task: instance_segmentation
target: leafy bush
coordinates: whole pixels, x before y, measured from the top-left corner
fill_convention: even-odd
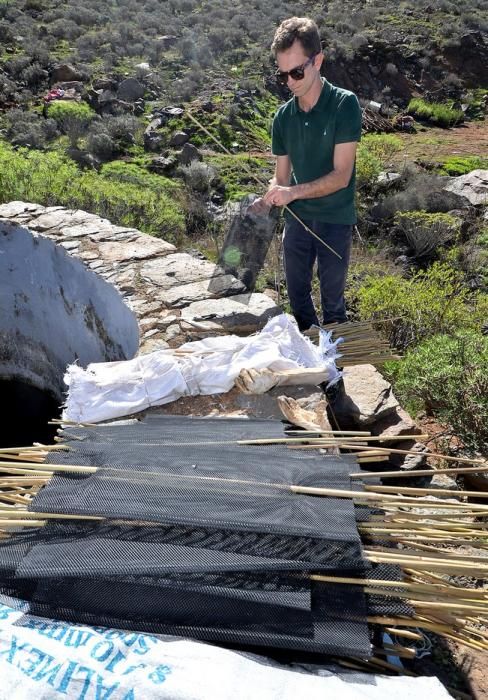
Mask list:
[[[410,211],[406,212],[397,212],[394,218],[394,222],[397,228],[407,241],[416,258],[426,258],[434,254],[437,248],[458,236],[461,226],[461,220],[447,213],[428,213],[424,211]]]
[[[89,124],[95,118],[96,114],[86,103],[82,102],[62,100],[57,100],[49,105],[48,110],[49,117],[55,120],[63,132],[67,134],[70,140],[72,147],[77,147],[78,141],[86,132]]]
[[[386,370],[394,384],[395,391],[400,400],[411,408],[423,409],[449,423],[467,447],[486,450],[488,443],[488,338],[480,333],[463,331],[452,336],[446,335],[437,335],[427,340],[406,354],[402,361],[395,363],[390,363]]]
[[[113,116],[109,115],[101,119],[93,120],[89,128],[87,136],[87,149],[95,155],[108,159],[113,156],[125,153],[135,142],[136,133],[142,129],[140,123],[135,117],[128,115],[121,115]]]
[[[212,182],[215,177],[215,172],[212,167],[205,163],[197,161],[192,161],[186,166],[181,166],[180,171],[184,179],[187,186],[192,190],[199,193],[204,194],[208,193],[211,187]]]
[[[19,200],[35,202],[48,206],[57,205],[83,209],[109,219],[114,223],[136,228],[177,242],[185,230],[183,204],[175,186],[167,188],[165,178],[148,175],[144,185],[118,179],[110,169],[98,173],[91,171],[81,173],[73,162],[54,152],[43,153],[21,149],[17,152],[0,141],[0,202]],[[158,188],[153,183],[153,177],[160,181]]]
[[[401,150],[402,146],[402,142],[400,138],[394,135],[388,134],[372,134],[364,136],[358,146],[356,166],[356,177],[358,189],[370,190],[374,188],[380,172],[386,168],[394,154]]]
[[[479,156],[452,156],[444,161],[439,171],[439,174],[453,176],[460,176],[477,169],[488,169],[488,158],[484,158]]]
[[[434,124],[444,127],[448,127],[464,122],[464,114],[462,110],[458,109],[454,109],[449,104],[431,103],[419,98],[415,98],[410,101],[407,109],[408,113],[422,120],[426,120]]]
[[[391,343],[401,350],[418,343],[431,336],[442,333],[453,333],[461,329],[480,330],[488,317],[488,295],[480,291],[471,292],[462,274],[446,263],[435,262],[427,271],[420,271],[408,280],[391,274],[366,278],[363,286],[358,290],[356,303],[360,317],[365,320],[382,321],[381,327],[389,337]]]
[[[49,141],[55,138],[58,134],[56,122],[51,119],[44,119],[35,112],[29,111],[23,111],[19,109],[12,109],[7,112],[6,117],[7,128],[6,133],[7,139],[13,144],[19,146],[28,146],[32,148],[41,149],[45,147]]]

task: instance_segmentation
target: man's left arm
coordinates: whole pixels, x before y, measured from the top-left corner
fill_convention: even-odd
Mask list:
[[[356,154],[357,141],[335,144],[333,160],[333,170],[327,174],[315,180],[305,183],[287,186],[274,185],[264,196],[264,202],[270,205],[285,206],[297,199],[312,199],[329,195],[348,186],[353,172]]]

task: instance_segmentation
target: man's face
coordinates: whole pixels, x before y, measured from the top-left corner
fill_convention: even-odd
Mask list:
[[[304,76],[302,80],[295,80],[290,76],[288,76],[287,86],[296,97],[301,97],[307,94],[316,80],[320,78],[320,68],[323,58],[322,53],[315,57],[314,61],[305,67]],[[306,55],[301,43],[296,39],[292,46],[288,49],[277,53],[276,60],[279,71],[289,71],[295,68],[302,66],[308,61],[310,57]]]

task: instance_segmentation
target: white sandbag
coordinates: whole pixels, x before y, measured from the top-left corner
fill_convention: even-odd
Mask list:
[[[64,379],[69,389],[63,413],[63,419],[79,422],[99,422],[135,413],[153,406],[165,404],[187,395],[227,393],[242,369],[264,369],[279,370],[305,368],[323,368],[331,382],[341,376],[335,365],[337,354],[336,343],[332,343],[329,334],[322,334],[319,348],[299,332],[295,323],[289,316],[283,314],[269,320],[263,330],[255,335],[244,338],[233,335],[211,338],[184,344],[180,349],[186,353],[176,356],[164,351],[158,351],[124,362],[94,363],[83,369],[77,365],[69,365]]]
[[[383,700],[389,697],[399,700],[417,700],[422,697],[431,700],[450,700],[450,696],[436,678],[385,677],[362,674],[347,675],[323,669],[310,673],[276,664],[265,658],[231,651],[207,644],[176,638],[73,624],[25,615],[0,602],[0,700],[148,700],[295,700],[302,698],[309,700],[341,699],[346,700]]]

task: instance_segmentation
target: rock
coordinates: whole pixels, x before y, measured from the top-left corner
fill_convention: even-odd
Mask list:
[[[403,191],[385,197],[371,208],[368,215],[375,221],[382,221],[391,217],[398,211],[422,210],[433,213],[438,212],[447,212],[454,209],[464,209],[470,206],[468,198],[457,193],[447,190],[446,185],[451,178],[440,177],[436,178],[432,176],[428,183],[417,182]]]
[[[450,182],[445,186],[445,190],[467,199],[471,205],[480,205],[488,203],[488,170],[479,169],[458,177],[452,178]]]
[[[432,478],[429,484],[429,488],[444,489],[455,491],[460,490],[458,485],[454,478],[444,474],[436,474],[434,469]]]
[[[401,174],[396,172],[386,172],[382,171],[378,176],[377,180],[377,184],[383,188],[383,189],[387,189],[391,187],[396,182],[401,179]]]
[[[106,89],[101,91],[97,91],[98,98],[98,102],[99,106],[105,106],[112,103],[117,101],[117,97],[116,93],[109,89]]]
[[[140,235],[136,240],[127,243],[121,242],[113,242],[99,243],[99,251],[102,258],[107,262],[120,262],[134,260],[142,260],[156,256],[163,256],[175,251],[175,246],[163,240],[147,235]]]
[[[160,337],[151,337],[143,339],[143,340],[139,349],[139,355],[147,354],[149,353],[166,349],[169,347],[168,343]]]
[[[112,78],[105,77],[103,78],[95,79],[92,84],[95,91],[100,90],[111,90],[115,92],[117,89],[117,81]]]
[[[372,431],[374,435],[389,436],[394,437],[404,435],[413,435],[420,434],[421,430],[407,412],[399,406],[374,424]]]
[[[169,342],[174,340],[181,335],[182,331],[178,323],[174,323],[167,328],[164,334],[164,339]]]
[[[165,305],[174,308],[179,308],[194,302],[206,299],[211,299],[243,293],[246,289],[244,285],[237,279],[231,275],[221,275],[210,280],[206,280],[173,287],[157,295]]]
[[[182,310],[181,319],[191,322],[196,322],[209,320],[221,324],[226,330],[230,332],[255,330],[263,327],[270,318],[280,314],[281,310],[264,294],[256,293],[252,294],[239,295],[228,298],[213,300],[197,301]]]
[[[162,156],[160,157],[155,157],[147,167],[148,170],[157,174],[164,174],[166,175],[170,173],[174,170],[178,163],[176,156],[170,156],[166,157]]]
[[[212,278],[221,276],[225,274],[223,270],[207,260],[202,260],[185,253],[175,253],[162,258],[149,261],[141,267],[141,274],[144,279],[163,289],[168,289],[172,287],[197,282],[205,279],[209,283]]]
[[[393,468],[397,468],[401,470],[410,471],[417,469],[422,469],[426,467],[426,456],[429,452],[429,448],[425,445],[412,440],[393,444],[395,449],[410,450],[416,453],[406,455],[391,453],[390,456],[390,464]]]
[[[264,418],[271,418],[283,421],[284,417],[279,407],[278,398],[283,395],[284,387],[274,387],[264,394],[249,395],[242,393],[238,393],[234,399],[238,407],[243,410],[246,415]],[[293,398],[304,408],[313,410],[323,398],[323,393],[316,393],[316,387],[306,386],[291,386],[286,388],[286,396]]]
[[[144,149],[151,151],[156,151],[161,149],[164,143],[164,136],[157,131],[163,124],[163,120],[160,116],[151,121],[144,131]]]
[[[184,113],[184,109],[179,107],[172,106],[168,106],[166,107],[165,107],[160,110],[160,114],[167,118],[174,118],[182,116]]]
[[[72,90],[77,93],[81,93],[85,87],[81,81],[67,81],[61,83],[57,85],[57,87],[66,91],[70,91]]]
[[[101,161],[91,153],[72,147],[67,148],[67,153],[71,159],[75,161],[79,165],[83,168],[86,168],[94,170],[98,170],[101,165]]]
[[[169,144],[169,146],[178,147],[183,146],[188,141],[190,137],[186,132],[182,131],[176,131],[171,137]]]
[[[51,71],[50,81],[52,85],[53,84],[59,82],[63,82],[74,81],[79,82],[83,81],[83,76],[81,72],[72,65],[65,63],[55,65]]]
[[[188,165],[194,161],[202,161],[202,156],[198,150],[194,145],[189,143],[185,143],[181,151],[178,156],[178,161],[183,165]]]
[[[33,203],[28,203],[20,201],[10,201],[12,202],[0,205],[0,217],[10,218],[14,218],[24,214],[29,213],[32,217],[36,212],[40,212],[44,210],[43,206]]]
[[[371,425],[400,409],[399,404],[393,394],[391,385],[386,381],[373,365],[358,365],[345,368],[343,376],[344,380],[345,396],[334,402],[333,410],[341,427],[346,430],[346,424],[352,423],[359,428]]]
[[[132,103],[141,98],[144,97],[145,89],[143,85],[135,78],[127,78],[120,83],[117,92],[117,98],[124,101]]]

